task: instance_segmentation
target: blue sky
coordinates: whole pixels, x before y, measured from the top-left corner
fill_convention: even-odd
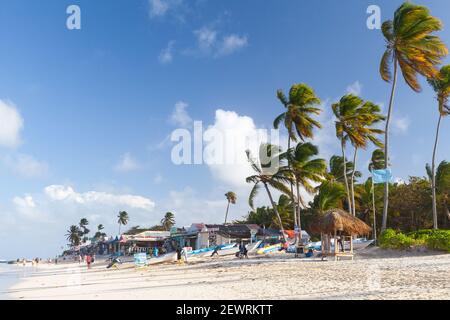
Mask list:
[[[315,140],[325,157],[339,151],[329,107],[349,90],[357,91],[366,99],[386,105],[390,87],[379,78],[378,67],[385,43],[379,31],[366,28],[367,7],[372,4],[380,5],[383,20],[389,19],[402,1],[307,1],[299,0],[273,1],[239,0],[219,1],[156,0],[78,1],[48,0],[44,1],[0,0],[0,67],[0,122],[5,129],[0,129],[0,257],[15,258],[19,255],[53,256],[64,243],[64,233],[68,226],[87,216],[94,227],[102,222],[111,234],[117,231],[115,215],[123,208],[131,214],[130,225],[154,225],[168,209],[175,213],[179,226],[194,222],[222,222],[226,203],[222,194],[231,189],[238,191],[239,203],[231,209],[231,217],[236,220],[247,213],[248,188],[240,177],[242,170],[229,167],[193,166],[175,166],[171,161],[170,132],[179,127],[191,128],[193,120],[203,121],[205,127],[230,126],[239,132],[256,128],[270,128],[273,118],[283,110],[275,96],[276,89],[288,90],[293,83],[304,82],[312,86],[323,102],[324,113],[320,118],[325,126]],[[392,131],[392,161],[395,176],[404,179],[411,175],[424,175],[424,165],[431,157],[431,148],[437,117],[437,107],[431,91],[425,83],[422,94],[413,93],[401,80],[397,94]],[[433,14],[441,18],[446,26],[450,24],[450,3],[436,0],[426,2]],[[82,30],[68,30],[66,8],[74,3],[81,8]],[[438,157],[441,161],[450,151],[450,145],[442,138]],[[361,156],[360,167],[365,172],[369,151]],[[450,126],[444,120],[441,137],[450,135]],[[447,27],[439,35],[450,44],[450,33]],[[258,202],[265,205],[266,199],[262,193]]]

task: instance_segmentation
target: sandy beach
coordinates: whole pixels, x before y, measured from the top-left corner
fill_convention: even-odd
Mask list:
[[[196,300],[209,299],[362,299],[450,299],[450,254],[415,252],[399,253],[372,248],[365,250],[356,256],[355,261],[322,261],[318,259],[295,259],[291,256],[279,254],[245,260],[239,260],[232,257],[223,257],[212,259],[193,259],[186,265],[169,264],[153,266],[143,269],[135,269],[132,264],[123,264],[119,270],[107,270],[104,263],[99,263],[89,270],[83,265],[73,264],[39,266],[39,270],[10,288],[6,293],[13,299],[155,299],[169,300],[190,299]]]

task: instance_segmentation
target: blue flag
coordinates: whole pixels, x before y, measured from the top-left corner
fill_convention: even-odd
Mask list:
[[[372,173],[373,181],[375,184],[379,184],[389,182],[391,182],[393,178],[392,174],[391,169],[383,169],[381,170],[373,170]]]

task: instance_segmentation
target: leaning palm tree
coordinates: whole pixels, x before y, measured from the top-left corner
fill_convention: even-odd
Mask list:
[[[431,169],[432,198],[433,202],[432,206],[433,214],[433,225],[434,229],[438,229],[437,209],[436,190],[436,179],[435,175],[436,165],[436,155],[439,137],[440,128],[442,119],[446,116],[450,114],[450,107],[448,104],[450,93],[450,64],[441,68],[439,77],[434,79],[430,79],[428,80],[437,95],[439,117],[437,126],[432,158]]]
[[[288,189],[284,183],[290,183],[291,181],[287,176],[280,171],[285,154],[281,152],[280,147],[268,144],[261,144],[259,151],[259,159],[253,159],[249,150],[246,151],[248,161],[256,174],[246,178],[246,182],[254,184],[249,196],[249,204],[251,208],[254,208],[254,200],[262,185],[266,191],[274,211],[277,217],[278,221],[283,237],[285,238],[283,223],[277,208],[277,205],[274,200],[270,188],[280,191],[290,196],[291,194],[289,188]]]
[[[129,216],[127,212],[125,211],[120,211],[117,217],[118,218],[119,230],[119,236],[121,233],[121,226],[123,225],[127,225],[127,224],[129,220]]]
[[[277,96],[280,102],[284,105],[285,111],[274,120],[274,128],[278,129],[281,123],[283,123],[288,132],[288,150],[290,150],[292,141],[297,142],[299,138],[302,142],[307,138],[313,138],[313,129],[322,127],[320,123],[313,117],[320,114],[322,110],[317,107],[321,102],[312,88],[305,84],[296,84],[291,87],[288,98],[281,89],[277,91]],[[291,182],[290,186],[292,203],[294,212],[296,212],[293,185]],[[293,219],[296,226],[298,224],[296,214]],[[291,167],[290,161],[288,158],[288,166]]]
[[[418,80],[418,75],[422,75],[428,79],[436,78],[439,74],[436,66],[442,63],[442,59],[448,54],[448,49],[438,36],[432,35],[433,33],[442,29],[442,25],[441,21],[431,15],[428,8],[424,6],[415,5],[410,2],[405,2],[396,11],[394,15],[394,19],[384,22],[382,26],[382,32],[388,45],[381,60],[380,69],[381,78],[387,82],[392,81],[392,86],[386,123],[385,136],[385,169],[388,169],[389,161],[389,126],[392,113],[397,81],[398,69],[399,66],[404,78],[409,87],[416,92],[421,92],[421,87]],[[389,202],[389,183],[388,180],[385,185],[382,230],[385,230],[387,226],[387,217]],[[394,71],[392,76],[391,69],[392,63]]]
[[[356,216],[356,211],[354,197],[354,185],[357,154],[358,149],[367,148],[368,140],[379,146],[383,144],[377,139],[376,135],[384,132],[382,130],[372,127],[385,118],[378,113],[381,111],[380,107],[371,102],[362,100],[359,96],[348,94],[341,98],[339,102],[332,105],[332,109],[334,114],[337,119],[335,123],[336,129],[336,135],[341,143],[342,158],[345,159],[346,142],[348,141],[354,146],[353,167],[354,165],[350,182],[351,186],[350,188],[347,175],[346,160],[343,164],[343,171],[344,181],[347,193],[347,200],[349,203],[349,212]]]
[[[80,245],[81,241],[80,234],[80,230],[78,226],[74,225],[72,225],[67,232],[66,237],[66,238],[70,243],[72,247]]]
[[[228,204],[227,202],[227,207],[226,211],[225,220],[224,224],[228,223],[227,222],[228,215],[230,204],[236,204],[237,199],[237,195],[234,192],[230,191],[225,194],[225,198],[226,197]]]
[[[161,224],[163,228],[167,231],[169,231],[175,224],[175,217],[173,213],[171,212],[167,212],[164,217],[161,221]]]
[[[311,194],[315,193],[315,188],[314,183],[323,182],[327,173],[327,164],[325,159],[314,158],[320,153],[317,147],[310,143],[299,143],[295,149],[289,151],[288,159],[290,159],[292,168],[286,172],[290,173],[293,176],[296,188],[297,208],[296,214],[298,223],[299,233],[301,235],[302,226],[301,221],[301,208],[307,208],[303,200],[299,189],[302,188],[307,192]]]

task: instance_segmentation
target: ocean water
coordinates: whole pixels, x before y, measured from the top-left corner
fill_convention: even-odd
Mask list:
[[[9,295],[9,288],[19,281],[23,278],[29,276],[33,270],[32,271],[32,267],[26,267],[14,265],[11,265],[0,263],[0,300],[6,300],[11,299]]]

